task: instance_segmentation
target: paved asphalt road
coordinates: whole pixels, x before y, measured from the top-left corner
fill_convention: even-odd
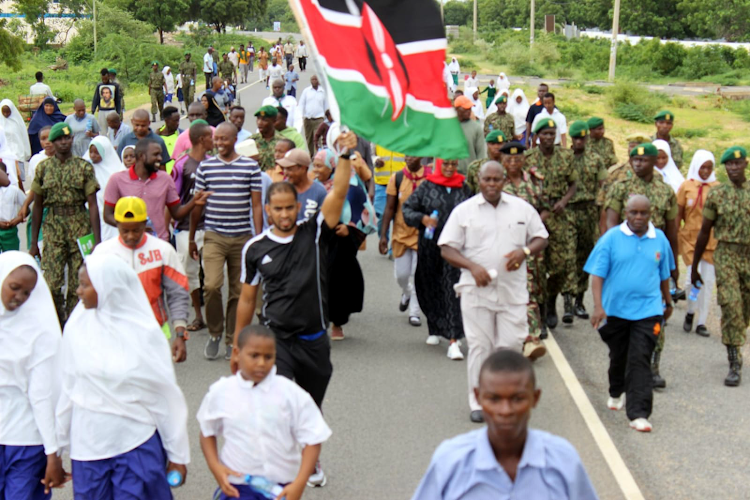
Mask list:
[[[708,325],[713,335],[707,339],[681,332],[684,302],[679,304],[668,330],[663,369],[669,387],[656,395],[652,420],[655,430],[649,435],[629,430],[624,412],[610,412],[604,405],[607,395],[607,350],[587,321],[576,320],[572,327],[559,326],[553,334],[576,376],[565,380],[550,355],[540,359],[536,366],[542,398],[532,417],[532,425],[566,437],[577,447],[601,499],[640,498],[623,494],[565,382],[581,385],[631,473],[645,499],[749,499],[750,477],[745,471],[750,444],[748,383],[734,390],[721,385],[727,370],[725,352],[718,335],[718,309],[712,311]],[[335,370],[324,406],[326,419],[334,434],[323,447],[322,462],[329,479],[327,487],[306,491],[305,499],[409,499],[424,472],[435,447],[444,439],[478,427],[469,423],[465,363],[448,360],[445,343],[435,347],[425,345],[426,327],[412,328],[397,307],[400,293],[393,276],[393,263],[377,253],[375,237],[369,237],[368,250],[359,254],[366,281],[365,308],[345,328],[347,340],[333,344],[332,355]],[[194,416],[210,384],[229,373],[227,361],[206,361],[202,355],[206,330],[192,334],[187,362],[176,366],[177,376],[188,402],[192,459],[186,484],[175,491],[175,499],[210,499],[216,485],[205,464],[198,443],[198,427]],[[254,85],[241,91],[242,103],[248,110],[247,130],[254,129],[251,112],[268,93],[261,85]],[[72,498],[69,486],[54,498]],[[301,90],[308,84],[310,72],[302,74]],[[610,450],[606,458],[617,455]]]

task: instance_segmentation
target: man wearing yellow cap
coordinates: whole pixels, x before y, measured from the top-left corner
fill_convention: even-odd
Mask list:
[[[119,238],[113,238],[102,243],[96,247],[95,253],[107,253],[117,256],[129,265],[137,273],[157,321],[161,326],[168,340],[171,336],[167,312],[171,316],[176,336],[172,346],[173,358],[175,362],[185,361],[187,354],[185,345],[188,335],[186,328],[190,303],[187,277],[175,250],[169,243],[145,232],[148,220],[146,204],[143,199],[132,196],[120,198],[116,203],[114,215],[119,233]]]
[[[81,158],[72,156],[73,133],[66,123],[57,123],[51,128],[48,140],[54,144],[55,156],[39,162],[31,188],[34,195],[34,207],[44,207],[47,214],[44,224],[45,249],[41,263],[52,294],[60,323],[64,325],[68,316],[77,303],[78,269],[84,261],[77,240],[92,233],[96,244],[100,243],[100,223],[96,192],[100,189],[92,165]],[[38,239],[42,221],[42,209],[33,211],[31,242],[29,252],[32,256],[39,256]],[[65,281],[65,266],[69,268],[66,298],[61,291]]]

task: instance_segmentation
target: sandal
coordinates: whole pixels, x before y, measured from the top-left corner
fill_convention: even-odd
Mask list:
[[[187,332],[188,331],[193,332],[200,330],[205,329],[207,325],[206,325],[204,321],[196,318],[191,324],[186,327]]]

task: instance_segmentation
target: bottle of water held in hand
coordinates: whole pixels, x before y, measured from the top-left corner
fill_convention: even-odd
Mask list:
[[[179,471],[175,470],[171,470],[167,475],[167,480],[170,486],[170,487],[174,488],[178,487],[182,485],[184,480],[182,475]]]
[[[697,301],[700,291],[702,284],[701,280],[696,283],[698,284],[694,284],[691,289],[689,296],[689,300],[693,302]]]
[[[435,228],[433,227],[426,227],[424,235],[425,239],[432,240],[434,236]],[[437,223],[438,217],[438,211],[434,210],[430,216],[430,218],[435,220]]]
[[[244,479],[245,484],[250,486],[254,490],[269,499],[276,499],[283,490],[282,486],[269,480],[265,477],[259,476],[246,475]]]

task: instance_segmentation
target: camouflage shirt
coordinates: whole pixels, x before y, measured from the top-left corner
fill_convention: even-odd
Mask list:
[[[578,177],[576,185],[576,192],[569,203],[586,202],[593,202],[598,194],[600,182],[606,179],[607,175],[607,170],[602,157],[587,148],[582,155],[574,155],[573,163]]]
[[[732,182],[726,182],[714,187],[708,193],[703,210],[703,217],[714,222],[714,234],[717,241],[746,245],[750,245],[750,224],[748,224],[748,215],[750,215],[750,182],[746,182],[741,188],[736,187]]]
[[[32,183],[31,189],[34,193],[44,197],[44,206],[81,206],[87,202],[87,197],[100,189],[92,165],[88,162],[78,157],[73,157],[63,163],[56,157],[51,157],[39,163],[36,169],[35,177]],[[103,206],[98,208],[103,211]]]
[[[221,78],[225,80],[233,78],[235,68],[231,61],[221,61],[218,65],[218,70]]]
[[[468,165],[467,169],[466,180],[466,184],[471,190],[473,194],[479,194],[479,178],[478,178],[480,167],[485,163],[492,160],[488,158],[483,158],[474,161]]]
[[[278,131],[274,131],[274,136],[269,140],[264,139],[260,133],[253,134],[250,138],[254,140],[259,153],[258,162],[262,171],[272,170],[276,166],[276,161],[274,155],[276,145],[278,141],[285,138],[279,134]]]
[[[598,193],[596,199],[596,206],[603,206],[605,202],[607,192],[615,182],[626,179],[628,179],[635,175],[628,161],[623,163],[609,168],[607,176]]]
[[[507,141],[512,141],[514,137],[515,127],[514,117],[506,113],[502,115],[496,113],[492,113],[486,117],[484,125],[484,134],[485,136],[494,130],[499,130],[504,134]]]
[[[611,139],[605,137],[599,140],[588,139],[587,148],[601,156],[604,161],[606,167],[608,168],[618,163],[613,142]]]
[[[606,196],[605,208],[610,208],[620,214],[620,220],[625,220],[625,207],[630,196],[637,194],[646,196],[651,201],[651,221],[655,227],[665,232],[666,226],[666,221],[675,219],[678,211],[676,196],[672,188],[662,180],[660,176],[654,175],[649,183],[634,174],[632,177],[613,183]]]
[[[503,187],[503,192],[507,193],[522,199],[530,204],[540,213],[544,210],[550,210],[551,206],[543,191],[542,186],[544,179],[534,168],[522,172],[522,179],[518,186],[514,185],[510,179],[506,179],[505,185]]]
[[[149,82],[148,80],[149,89],[154,90],[159,90],[163,91],[165,83],[164,75],[160,71],[154,72],[152,71],[149,75]]]
[[[553,154],[548,158],[544,156],[540,147],[536,147],[526,152],[526,169],[529,170],[535,168],[544,179],[543,184],[544,193],[552,204],[564,197],[572,183],[576,182],[578,178],[576,170],[573,164],[573,154],[572,150],[555,146]]]
[[[186,87],[190,85],[193,80],[193,85],[196,78],[197,71],[197,67],[196,63],[192,61],[184,61],[180,63],[179,67],[179,71],[182,76],[183,80],[183,86]]]
[[[683,149],[679,141],[670,135],[670,137],[667,141],[670,147],[671,153],[672,158],[678,168],[681,169],[683,165]],[[659,139],[655,134],[652,138],[652,140]]]

